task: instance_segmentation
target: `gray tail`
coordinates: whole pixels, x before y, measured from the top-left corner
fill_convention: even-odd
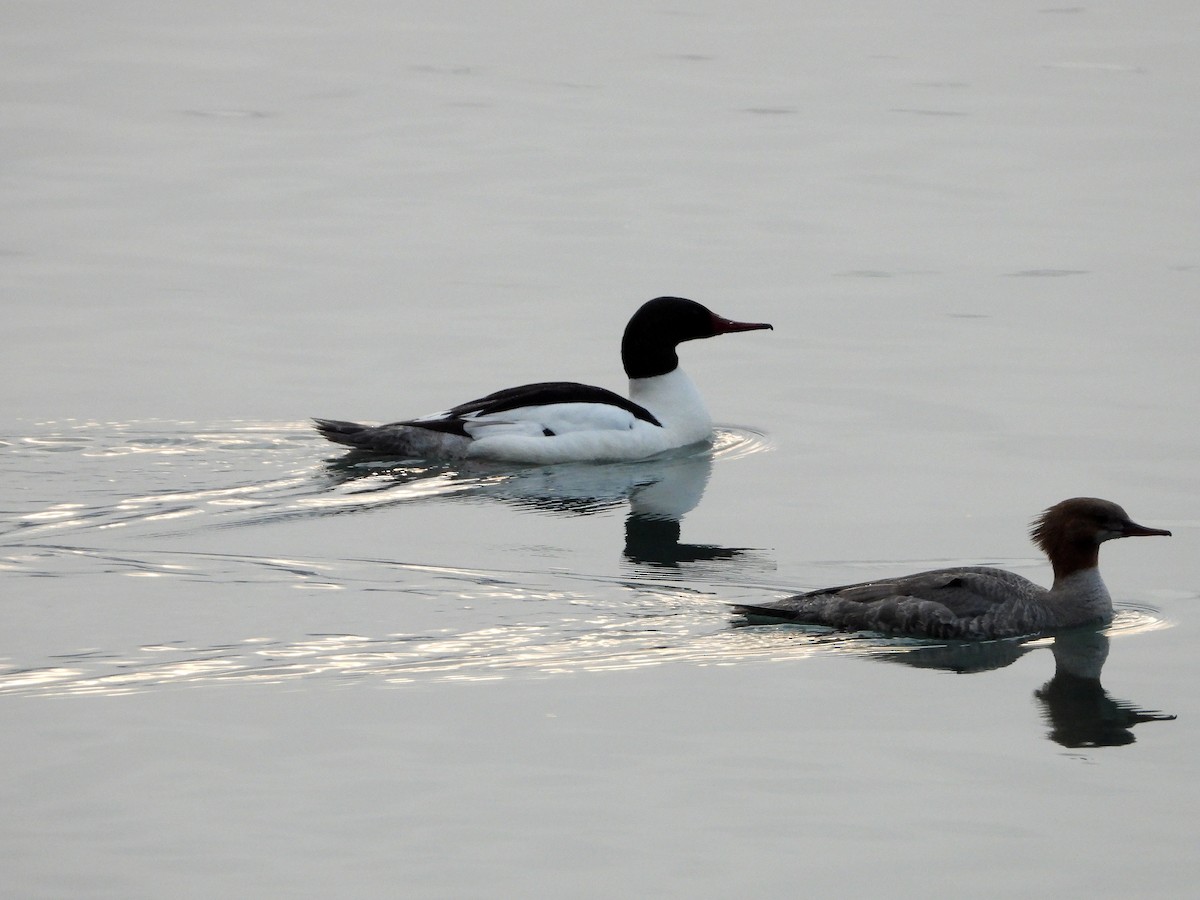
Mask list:
[[[765,624],[769,622],[795,621],[796,613],[794,609],[744,604],[735,604],[732,608],[734,612],[748,619],[750,624]]]
[[[348,446],[361,446],[362,434],[370,427],[357,423],[338,420],[331,420],[319,418],[312,418],[315,426],[319,433],[328,440]]]

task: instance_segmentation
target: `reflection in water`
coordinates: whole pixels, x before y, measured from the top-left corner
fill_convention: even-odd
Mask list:
[[[897,648],[877,652],[878,658],[921,668],[933,668],[962,673],[974,673],[1006,667],[1031,650],[1049,643],[1055,662],[1055,673],[1052,679],[1033,693],[1051,727],[1050,739],[1068,748],[1118,746],[1135,742],[1132,727],[1143,722],[1174,720],[1174,715],[1139,708],[1131,702],[1112,699],[1101,684],[1101,671],[1109,653],[1110,638],[1104,629],[1076,629],[1045,639],[1030,641],[1008,640]]]
[[[734,548],[701,544],[685,544],[680,542],[681,525],[679,520],[640,515],[632,510],[625,522],[625,542],[624,557],[637,566],[678,568],[681,564],[735,559],[748,552],[746,548]]]
[[[352,453],[328,460],[327,471],[337,484],[351,487],[355,496],[380,491],[393,496],[400,486],[406,499],[427,494],[419,486],[437,484],[436,494],[468,501],[496,501],[540,512],[573,515],[590,515],[629,505],[625,526],[624,558],[636,567],[677,568],[684,564],[738,559],[749,553],[756,568],[768,564],[747,548],[681,543],[682,519],[700,503],[711,475],[714,459],[746,454],[764,446],[759,435],[720,430],[712,445],[696,445],[646,460],[609,463],[571,463],[516,469],[509,465],[486,462],[448,463],[391,463],[373,455]]]
[[[17,459],[28,466],[27,478],[40,482],[58,474],[53,468],[48,475],[46,461],[66,451],[104,460],[106,484],[140,486],[137,492],[100,493],[86,502],[34,504],[0,520],[0,539],[16,539],[41,553],[40,542],[66,543],[68,534],[118,528],[131,537],[136,529],[154,538],[193,534],[204,528],[253,528],[292,519],[345,514],[416,502],[494,502],[550,514],[593,515],[630,505],[626,527],[627,561],[636,567],[651,568],[742,557],[744,549],[680,544],[679,523],[701,500],[715,460],[732,460],[769,449],[770,444],[759,432],[718,427],[712,441],[639,462],[514,468],[510,465],[472,461],[455,464],[400,463],[369,455],[345,454],[329,461],[315,479],[309,458],[313,438],[304,422],[290,426],[246,424],[207,433],[148,433],[132,425],[80,426],[75,434],[56,433],[22,439]],[[245,456],[256,451],[266,454],[276,468],[298,465],[295,471],[264,481],[261,468],[245,465]],[[159,465],[158,456],[195,455],[199,464],[182,479],[177,466]],[[224,463],[208,469],[210,454],[236,455],[242,468],[231,478]],[[747,561],[757,568],[774,568],[771,562],[750,552]]]
[[[711,473],[712,459],[706,455],[682,460],[664,470],[659,478],[642,486],[630,496],[630,510],[625,523],[625,557],[630,563],[651,567],[678,568],[681,564],[735,559],[747,552],[746,548],[732,548],[713,545],[685,544],[680,541],[683,517],[699,504]]]
[[[1054,677],[1034,694],[1044,707],[1044,714],[1051,727],[1049,737],[1058,743],[1071,748],[1118,746],[1135,742],[1132,727],[1143,722],[1174,720],[1176,716],[1151,710],[1141,710],[1130,702],[1112,699],[1101,685],[1100,673],[1109,651],[1109,638],[1103,632],[1089,631],[1058,636],[1052,646],[1056,667]]]

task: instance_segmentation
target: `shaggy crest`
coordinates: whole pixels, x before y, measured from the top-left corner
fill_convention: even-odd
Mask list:
[[[1130,520],[1123,508],[1113,502],[1097,498],[1079,497],[1062,501],[1047,509],[1031,524],[1030,537],[1037,546],[1049,555],[1052,547],[1080,540],[1099,543],[1095,537],[1107,531],[1120,531],[1122,526]],[[1079,529],[1080,523],[1096,526],[1093,528]]]

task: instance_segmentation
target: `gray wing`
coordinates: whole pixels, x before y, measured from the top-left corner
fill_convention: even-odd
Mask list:
[[[988,567],[960,567],[920,573],[900,578],[867,582],[820,590],[794,596],[766,606],[743,607],[743,611],[754,617],[772,618],[828,626],[845,630],[869,630],[887,633],[918,634],[940,637],[971,637],[981,621],[993,618],[1001,607],[1015,602],[1020,605],[1045,593],[1045,589],[1014,573]]]
[[[960,567],[920,573],[895,579],[868,582],[811,592],[788,599],[800,602],[811,599],[835,597],[849,603],[866,604],[895,599],[910,599],[935,603],[944,607],[956,616],[969,617],[985,614],[997,604],[1015,596],[1032,596],[1045,590],[1020,576],[1008,571],[986,567]]]

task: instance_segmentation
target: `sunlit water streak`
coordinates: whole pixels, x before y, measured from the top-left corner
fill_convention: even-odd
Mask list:
[[[305,678],[370,679],[386,684],[438,681],[473,681],[638,669],[671,662],[707,666],[798,660],[818,653],[857,656],[962,672],[981,671],[1008,665],[1025,653],[1052,647],[1053,638],[952,644],[840,633],[789,626],[731,628],[729,606],[713,598],[681,592],[673,596],[659,593],[651,611],[644,595],[637,610],[629,605],[598,609],[584,592],[567,599],[579,612],[535,621],[506,622],[458,631],[451,628],[377,636],[346,634],[315,634],[289,641],[259,636],[205,646],[172,641],[123,651],[92,650],[60,656],[47,665],[10,669],[0,675],[0,694],[116,694],[163,687],[286,682]],[[1116,622],[1102,633],[1114,637],[1170,626],[1144,607],[1120,610]],[[463,600],[486,601],[486,592],[478,591]],[[534,602],[547,597],[530,594],[525,598]]]
[[[669,618],[631,623],[624,615],[589,615],[576,621],[484,627],[473,631],[390,635],[380,638],[351,635],[316,635],[291,643],[255,638],[233,647],[148,646],[116,659],[65,656],[55,665],[0,674],[0,694],[124,694],[153,687],[213,685],[223,683],[277,683],[313,677],[345,679],[370,678],[392,685],[423,681],[490,681],[515,675],[551,676],[577,672],[617,671],[683,661],[701,665],[729,665],[749,660],[794,659],[821,649],[838,650],[830,641],[812,640],[805,649],[794,643],[784,645],[760,635],[728,631],[697,635],[686,621],[672,622]]]
[[[552,495],[555,476],[564,485],[589,485],[594,496],[565,497],[565,508],[585,514],[624,504],[645,471],[645,462],[516,468],[480,463],[455,466],[421,463],[399,464],[376,460],[345,464],[339,454],[328,469],[324,461],[330,448],[304,423],[238,423],[195,433],[146,431],[156,423],[71,423],[65,428],[45,424],[46,433],[7,440],[6,460],[31,483],[53,484],[56,476],[80,479],[81,469],[94,467],[105,487],[86,492],[97,495],[92,502],[48,500],[39,496],[2,512],[0,539],[18,533],[22,540],[68,531],[123,527],[199,515],[221,518],[221,524],[242,524],[283,517],[351,511],[460,494],[534,504]],[[747,430],[720,428],[710,447],[702,445],[659,457],[652,464],[663,466],[692,459],[733,460],[771,448],[766,436]],[[145,484],[146,492],[125,496],[115,493],[120,485]],[[90,462],[68,466],[58,454],[77,454]],[[178,456],[194,457],[186,468],[179,463]],[[193,423],[160,423],[165,429]]]

